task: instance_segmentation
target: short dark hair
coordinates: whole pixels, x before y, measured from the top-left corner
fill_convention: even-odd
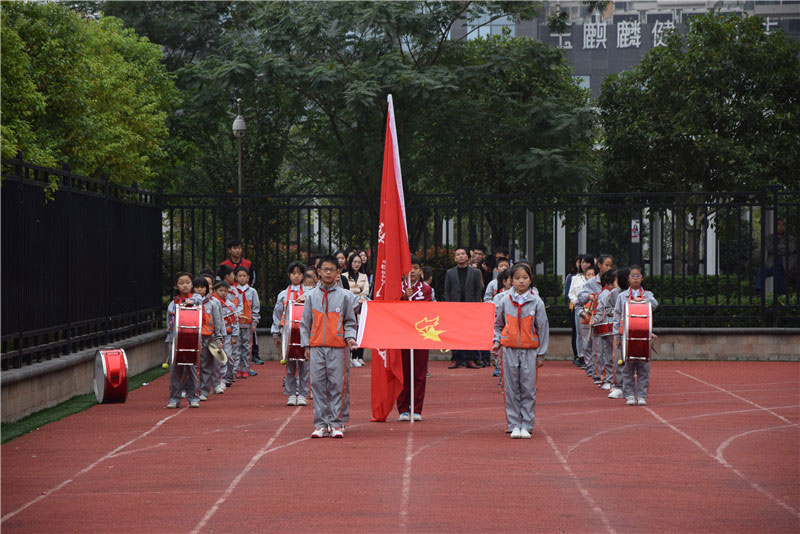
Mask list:
[[[203,287],[206,289],[206,293],[210,292],[210,287],[208,281],[205,277],[201,276],[198,276],[193,279],[193,287]]]
[[[617,276],[617,269],[612,268],[605,273],[601,276],[601,285],[604,286],[611,285]]]
[[[310,272],[316,274],[316,268],[313,264],[311,265],[306,266],[305,271],[305,273],[309,273]]]
[[[498,289],[499,289],[505,280],[506,279],[510,278],[511,272],[510,268],[499,273],[498,274],[496,278]]]
[[[644,271],[642,267],[636,264],[633,264],[628,267],[629,273],[633,271],[634,270],[638,270],[642,275]]]
[[[248,269],[242,266],[238,266],[234,271],[234,274],[237,275],[241,271],[247,272],[249,277],[249,273]]]
[[[299,269],[301,272],[305,272],[305,266],[302,262],[298,261],[293,261],[288,265],[287,270],[287,275],[292,274],[295,269]]]
[[[465,254],[469,255],[469,252],[467,248],[462,246],[458,246],[458,247],[454,249],[454,256],[458,251],[459,250],[464,250]]]
[[[628,276],[631,270],[627,267],[617,270],[617,281],[619,286],[623,291],[629,289]]]
[[[203,276],[207,275],[211,277],[212,279],[216,277],[212,269],[209,268],[205,268],[198,273],[199,275]]]
[[[412,254],[410,258],[411,262],[412,265],[416,264],[417,265],[421,265],[421,262],[419,257],[413,254]]]
[[[495,248],[495,255],[500,254],[505,254],[506,256],[510,255],[510,251],[509,251],[508,247],[503,246],[499,246]]]
[[[336,268],[337,270],[339,269],[339,265],[338,260],[334,255],[324,255],[319,259],[319,263],[318,264],[320,268],[324,263],[329,263],[333,264]]]
[[[218,275],[220,279],[224,279],[227,275],[234,272],[234,268],[226,264],[224,264],[219,267],[218,271]]]
[[[477,244],[472,247],[472,250],[481,250],[485,255],[486,250],[485,246],[484,246],[481,244]]]
[[[495,266],[500,266],[498,265],[502,262],[508,263],[510,266],[510,259],[505,257],[500,257],[495,260]]]
[[[226,282],[222,281],[218,281],[213,285],[212,289],[216,290],[217,289],[223,287],[227,289],[230,289],[230,285]]]
[[[427,279],[432,277],[433,275],[433,269],[429,266],[426,265],[421,267],[423,274],[423,279]]]
[[[175,274],[174,281],[174,283],[177,284],[178,280],[183,277],[186,276],[193,280],[194,278],[193,274],[189,272],[185,271],[180,271]]]
[[[228,240],[226,244],[226,248],[229,249],[236,246],[242,246],[242,242],[241,239],[237,238],[233,238]]]
[[[606,254],[602,254],[600,255],[599,255],[596,261],[596,262],[598,266],[602,264],[607,259],[612,259],[612,264],[613,262],[613,257],[610,255]]]
[[[530,266],[527,262],[518,262],[509,270],[507,270],[512,278],[515,273],[520,270],[524,270],[529,276],[533,285],[533,277],[532,270]]]

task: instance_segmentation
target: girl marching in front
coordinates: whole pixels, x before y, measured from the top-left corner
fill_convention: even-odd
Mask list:
[[[530,266],[520,263],[511,268],[512,290],[503,293],[496,302],[496,315],[492,353],[497,357],[502,345],[502,378],[504,386],[505,405],[508,429],[512,439],[529,439],[533,430],[537,367],[541,366],[548,351],[549,335],[549,325],[544,304],[540,297],[531,290],[532,274]]]
[[[286,323],[288,306],[295,302],[302,304],[305,300],[305,294],[310,288],[301,284],[305,275],[305,267],[300,261],[293,261],[288,265],[287,274],[290,285],[278,294],[273,310],[273,320],[271,330],[275,346],[280,348],[282,344],[282,333],[285,328],[291,329],[292,325]],[[286,354],[281,354],[286,361],[286,373],[283,380],[284,394],[287,398],[287,406],[306,406],[309,395],[309,364],[308,360],[289,359]]]
[[[181,401],[181,391],[185,389],[188,393],[189,406],[193,408],[199,407],[199,400],[197,394],[197,378],[194,365],[179,365],[174,362],[170,365],[169,388],[169,399],[166,407],[173,409],[178,408]],[[167,310],[167,336],[166,340],[170,354],[172,350],[172,344],[175,343],[174,334],[176,309],[179,305],[188,302],[198,305],[202,303],[202,296],[192,294],[193,284],[192,274],[187,272],[177,272],[175,279],[175,286],[176,294],[174,298],[169,304]]]
[[[628,275],[629,289],[620,293],[616,301],[614,312],[614,332],[623,332],[628,302],[650,302],[652,312],[658,307],[658,302],[651,291],[645,291],[642,286],[643,276],[641,267],[637,265],[632,265]],[[637,399],[640,406],[646,405],[646,400],[649,384],[650,362],[629,358],[624,364],[622,371],[623,385],[623,391],[627,405],[637,405]]]

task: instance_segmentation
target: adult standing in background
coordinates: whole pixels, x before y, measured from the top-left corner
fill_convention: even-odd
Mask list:
[[[256,275],[255,270],[251,261],[243,257],[243,248],[241,239],[234,238],[227,241],[228,258],[220,262],[220,266],[225,265],[230,267],[234,272],[239,266],[247,269],[249,276],[249,285],[254,288],[256,287]],[[259,356],[259,347],[257,341],[258,336],[254,333],[253,338],[251,363],[260,365],[265,363]]]
[[[460,247],[455,250],[454,258],[457,266],[451,268],[446,272],[444,294],[443,300],[453,302],[481,302],[483,293],[482,288],[481,274],[477,269],[468,265],[470,258],[466,248]],[[453,350],[453,362],[448,368],[453,369],[463,366],[474,370],[482,367],[475,362],[480,359],[480,351]]]

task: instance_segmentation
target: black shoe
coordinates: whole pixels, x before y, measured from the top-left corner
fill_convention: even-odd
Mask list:
[[[226,383],[226,387],[228,388],[232,387],[232,381],[227,381]]]
[[[264,361],[257,357],[253,357],[252,362],[254,364],[261,365],[265,363]]]
[[[448,367],[448,369],[455,369],[463,366],[463,362],[453,361]]]
[[[471,360],[466,363],[466,368],[471,369],[479,369],[482,367],[476,363],[478,362],[476,362]]]

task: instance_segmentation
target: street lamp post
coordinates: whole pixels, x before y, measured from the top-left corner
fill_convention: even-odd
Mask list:
[[[241,98],[237,98],[236,102],[237,106],[237,115],[233,123],[232,129],[234,135],[237,139],[238,143],[238,238],[242,240],[242,138],[244,137],[246,130],[246,125],[241,113]]]

